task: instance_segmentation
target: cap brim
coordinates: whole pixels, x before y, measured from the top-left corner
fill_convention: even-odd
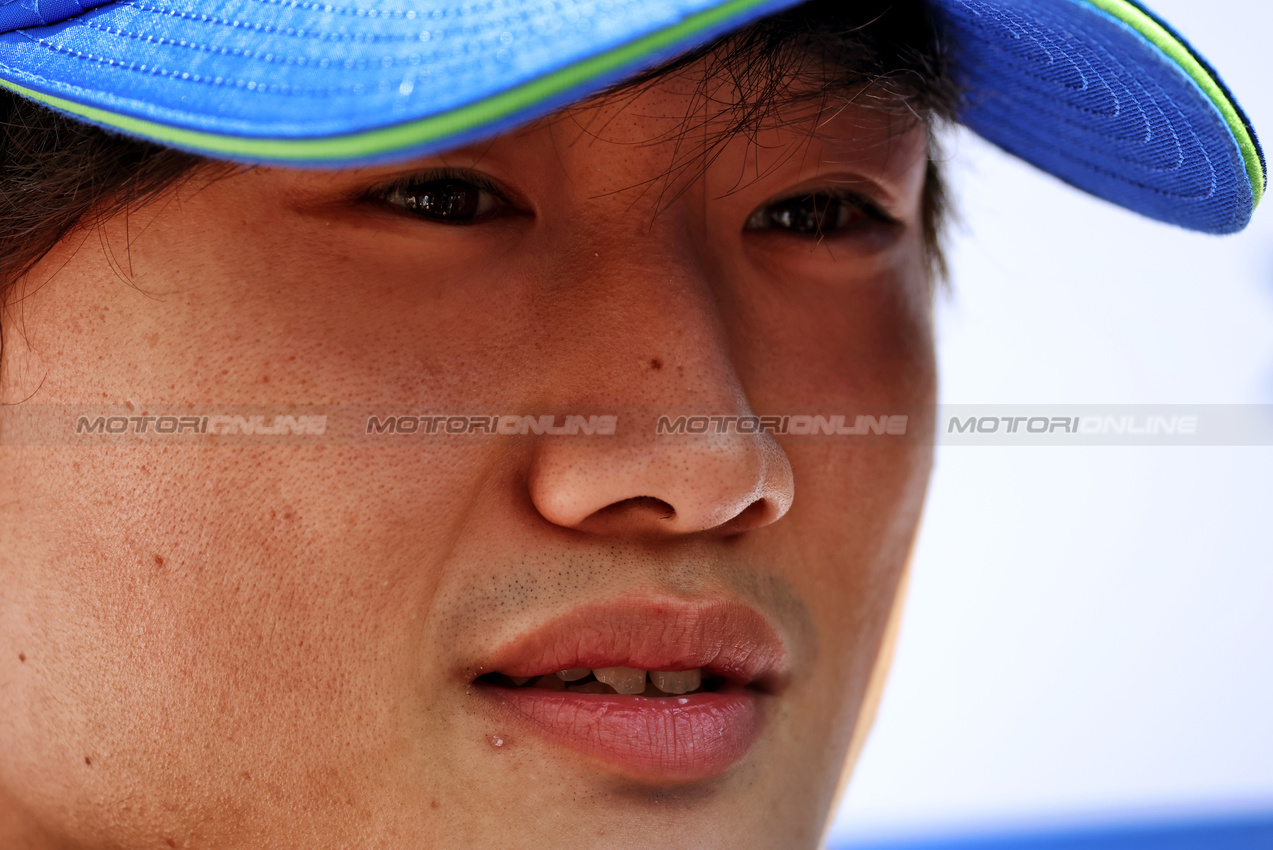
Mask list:
[[[1139,4],[1126,0],[942,0],[942,19],[947,35],[956,46],[958,80],[967,93],[960,121],[1000,147],[1090,193],[1150,217],[1200,231],[1226,234],[1244,229],[1264,193],[1266,178],[1265,161],[1250,123],[1217,74],[1179,35]]]
[[[106,4],[53,24],[0,34],[0,78],[10,89],[91,122],[171,146],[233,161],[327,167],[346,167],[426,155],[488,136],[546,114],[617,81],[797,2],[793,0],[558,0],[534,3],[389,2],[372,9],[320,4],[234,0]]]
[[[79,8],[101,0],[25,0],[0,9],[0,31],[6,9],[35,8],[36,19],[19,20],[0,35],[0,84],[86,121],[174,147],[233,161],[336,168],[406,159],[480,140],[543,115],[778,10],[797,0],[484,0],[391,0],[371,8],[275,0],[155,0],[105,3],[51,24],[38,17],[41,7]],[[1254,132],[1220,79],[1175,33],[1130,0],[938,0],[938,18],[956,49],[957,69],[968,96],[961,120],[991,141],[1083,189],[1148,216],[1198,230],[1229,233],[1244,228],[1264,190],[1265,168]]]

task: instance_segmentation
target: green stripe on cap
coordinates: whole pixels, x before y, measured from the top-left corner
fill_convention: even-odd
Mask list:
[[[1254,207],[1258,207],[1266,189],[1266,175],[1257,144],[1238,106],[1210,70],[1200,61],[1187,44],[1146,11],[1128,0],[1079,0],[1099,9],[1128,26],[1148,40],[1181,68],[1207,96],[1222,115],[1241,151],[1252,190]]]
[[[353,160],[389,153],[434,141],[440,141],[508,118],[619,69],[637,65],[642,59],[679,44],[770,2],[766,0],[732,0],[693,15],[673,25],[472,104],[402,124],[350,134],[315,138],[289,139],[248,137],[187,129],[134,117],[33,90],[1,78],[0,85],[25,97],[93,122],[166,145],[248,160],[311,162]]]

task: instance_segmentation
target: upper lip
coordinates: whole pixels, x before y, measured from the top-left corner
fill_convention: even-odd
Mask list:
[[[520,677],[539,676],[570,668],[626,667],[659,671],[675,671],[699,668],[728,681],[773,689],[785,678],[786,648],[774,629],[755,609],[736,602],[645,599],[585,606],[557,618],[502,645],[472,672],[477,676],[493,672]]]

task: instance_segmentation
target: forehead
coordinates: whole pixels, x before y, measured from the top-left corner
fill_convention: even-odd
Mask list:
[[[771,78],[744,78],[722,72],[718,59],[710,56],[689,65],[631,85],[598,95],[535,124],[529,131],[549,129],[564,143],[589,147],[605,142],[648,147],[671,144],[684,156],[716,150],[741,139],[759,148],[781,147],[786,143],[827,146],[835,153],[860,152],[873,155],[925,126],[900,98],[875,85],[835,85],[824,77],[792,72]]]
[[[874,86],[831,86],[824,78],[790,72],[774,79],[743,78],[725,71],[718,56],[708,55],[678,68],[604,92],[495,139],[455,149],[428,160],[369,170],[373,174],[399,174],[419,166],[442,165],[455,168],[512,167],[518,179],[585,180],[602,192],[657,188],[660,193],[677,192],[710,173],[713,189],[726,193],[767,178],[804,180],[831,171],[860,172],[864,178],[884,185],[886,195],[902,197],[919,191],[928,147],[928,126],[896,95]]]

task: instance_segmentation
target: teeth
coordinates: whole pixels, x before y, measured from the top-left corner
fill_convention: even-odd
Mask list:
[[[627,667],[595,668],[591,671],[598,681],[608,685],[620,694],[640,694],[645,688],[646,671]]]
[[[701,668],[687,671],[670,672],[651,671],[649,675],[652,682],[660,690],[667,694],[678,695],[687,693],[700,687],[702,679]]]
[[[610,667],[606,668],[569,668],[538,677],[508,677],[516,687],[521,687],[529,684],[533,687],[560,691],[564,689],[582,693],[616,693],[626,695],[645,694],[649,696],[672,695],[678,696],[698,690],[702,684],[702,669],[682,671],[649,671],[626,667]],[[595,681],[581,682],[591,676],[595,677]]]

